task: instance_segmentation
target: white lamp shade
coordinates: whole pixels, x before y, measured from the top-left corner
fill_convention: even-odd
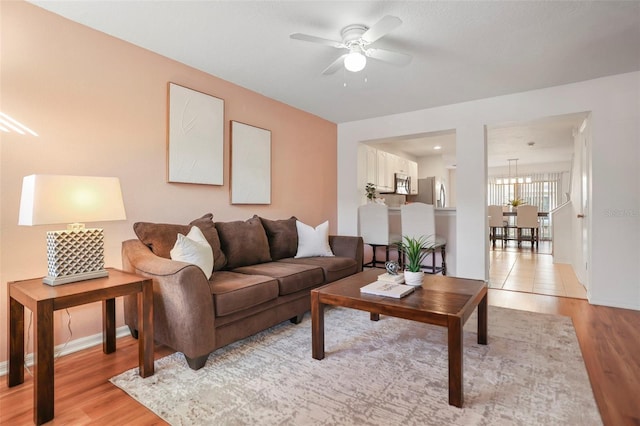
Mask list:
[[[354,72],[358,72],[362,70],[366,65],[366,57],[361,53],[357,51],[352,51],[345,57],[344,62],[345,68],[349,71]]]
[[[96,177],[52,175],[31,175],[23,178],[23,182],[18,225],[33,225],[62,224],[122,220],[126,219],[119,179],[114,177]]]

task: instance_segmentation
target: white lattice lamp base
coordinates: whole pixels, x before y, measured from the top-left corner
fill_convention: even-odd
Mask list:
[[[48,276],[43,279],[44,283],[51,285],[57,285],[107,276],[108,272],[104,268],[104,237],[102,229],[86,229],[77,225],[66,230],[47,232]]]

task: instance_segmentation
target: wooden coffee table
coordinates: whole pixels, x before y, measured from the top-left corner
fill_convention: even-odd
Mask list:
[[[479,344],[487,344],[487,286],[484,281],[442,276],[426,275],[422,286],[409,295],[400,299],[359,293],[361,287],[375,281],[378,275],[385,271],[373,268],[315,289],[311,291],[312,335],[312,357],[319,360],[324,359],[324,306],[329,305],[346,307],[371,312],[371,320],[377,321],[380,314],[446,327],[448,334],[449,404],[459,407],[463,406],[463,326],[476,307],[478,307],[478,321],[477,340]]]

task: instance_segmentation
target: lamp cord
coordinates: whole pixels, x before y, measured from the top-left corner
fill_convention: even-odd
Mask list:
[[[67,326],[69,334],[64,344],[58,350],[54,355],[54,361],[60,357],[70,341],[73,335],[71,325],[71,315],[68,309],[65,309],[68,319]],[[31,333],[31,329],[33,320],[33,312],[30,312],[27,337],[25,348],[28,354]],[[33,377],[33,374],[27,364],[26,360],[25,358],[24,366],[29,375]]]

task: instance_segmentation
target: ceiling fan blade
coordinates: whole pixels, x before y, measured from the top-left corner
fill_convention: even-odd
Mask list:
[[[403,66],[408,64],[412,61],[412,56],[407,54],[402,53],[383,49],[369,48],[366,51],[366,56],[395,65],[399,66]]]
[[[379,39],[399,26],[403,22],[397,17],[389,15],[384,17],[365,32],[361,37],[364,41],[368,43],[372,43]]]
[[[326,39],[310,35],[299,33],[294,33],[290,35],[291,39],[299,40],[327,45],[336,48],[343,48],[346,46],[342,42]]]
[[[339,57],[331,64],[326,68],[322,72],[323,75],[328,75],[333,74],[344,65],[344,59],[347,55],[348,54],[344,54]]]

